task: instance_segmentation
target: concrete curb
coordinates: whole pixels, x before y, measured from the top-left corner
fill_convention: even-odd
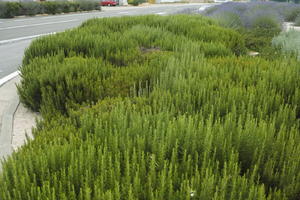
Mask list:
[[[10,104],[5,110],[1,120],[2,120],[2,124],[0,130],[0,173],[2,170],[2,160],[7,158],[13,152],[12,147],[12,143],[13,125],[14,115],[20,103],[18,95],[16,94],[15,96],[10,103]]]
[[[17,72],[14,72],[6,76],[5,77],[0,79],[0,87],[6,83],[13,79],[19,75],[20,75],[20,71],[15,71]]]

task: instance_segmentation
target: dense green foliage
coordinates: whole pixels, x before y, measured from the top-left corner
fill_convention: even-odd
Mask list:
[[[80,103],[94,101],[108,96],[119,87],[119,91],[112,96],[127,96],[131,87],[138,84],[146,85],[156,81],[159,73],[163,68],[170,55],[179,55],[186,51],[194,55],[204,54],[206,57],[225,56],[245,53],[244,41],[242,37],[233,31],[215,26],[211,20],[202,20],[202,16],[196,17],[181,16],[160,18],[156,16],[147,16],[136,18],[120,18],[97,20],[91,20],[83,24],[80,28],[34,41],[29,49],[25,52],[24,65],[22,69],[22,86],[19,90],[22,101],[33,110],[39,110],[42,105],[51,103],[55,110],[65,111],[67,102]],[[55,101],[50,103],[49,97],[55,97]],[[74,60],[74,56],[85,57]],[[47,55],[56,55],[54,58]],[[82,72],[86,76],[81,76]]]
[[[85,1],[60,1],[30,2],[0,2],[0,18],[10,18],[21,15],[27,15],[32,16],[38,14],[51,14],[66,13],[80,11],[101,10],[100,5],[98,1],[87,1],[83,0]]]
[[[298,15],[299,17],[300,13],[300,7],[298,6],[294,8],[293,8],[290,10],[288,11],[290,12],[286,12],[286,15],[285,20],[289,22],[294,22],[296,19]]]
[[[0,2],[0,17],[3,18],[9,18],[13,17],[18,13],[20,12],[20,4],[17,2]]]
[[[128,0],[128,4],[135,5],[133,6],[138,6],[138,5],[146,2],[146,0]]]
[[[271,42],[274,37],[280,33],[281,29],[280,24],[271,18],[267,18],[261,17],[254,21],[253,27],[249,29],[247,29],[241,30],[246,39],[246,45],[248,49],[260,51],[262,54],[265,49],[266,47],[271,46]]]
[[[25,53],[24,65],[21,69],[23,79],[19,88],[21,99],[30,108],[42,111],[44,119],[34,132],[35,139],[30,141],[3,164],[3,171],[0,175],[0,199],[28,200],[37,199],[100,200],[161,200],[165,199],[192,200],[298,200],[300,196],[300,106],[300,64],[294,57],[287,60],[280,58],[270,61],[263,58],[253,58],[245,55],[244,39],[238,33],[217,26],[210,20],[197,16],[144,16],[134,17],[90,20],[77,29],[36,40]]]

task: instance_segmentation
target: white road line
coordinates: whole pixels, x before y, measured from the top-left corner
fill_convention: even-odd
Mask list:
[[[70,22],[79,21],[79,19],[72,19],[74,20],[69,20],[61,21],[53,22],[41,23],[37,24],[23,25],[10,27],[0,28],[0,30],[7,30],[20,28],[31,27],[45,25],[55,24],[66,23]]]
[[[157,12],[159,13],[154,13],[158,15],[163,15],[167,13],[165,12]]]
[[[0,45],[9,43],[14,42],[20,41],[23,40],[31,39],[43,36],[54,34],[56,34],[56,32],[51,32],[53,33],[48,33],[35,35],[23,37],[17,38],[6,40],[2,40],[0,41]]]
[[[130,12],[120,12],[117,14],[128,14]]]
[[[81,13],[69,14],[65,14],[54,16],[46,16],[38,19],[40,19],[44,18],[42,19],[56,18],[60,18],[64,17],[62,18],[67,17],[78,16],[85,15],[98,14],[102,12],[97,13],[99,12],[90,12],[88,13]]]
[[[31,21],[34,20],[45,20],[55,18],[63,18],[77,16],[85,15],[98,14],[97,12],[93,12],[89,13],[80,13],[70,14],[66,14],[51,16],[52,15],[48,16],[37,16],[33,18],[27,19],[18,19],[12,21],[16,22]]]
[[[19,75],[20,71],[16,71],[8,75],[1,79],[0,80],[0,86],[1,86],[8,81],[14,78]]]
[[[63,15],[61,16],[46,16],[38,17],[40,16],[36,17],[27,19],[20,19],[12,20],[15,22],[22,22],[26,21],[41,20],[56,18],[66,17],[70,16],[71,17],[74,15]],[[78,13],[77,15],[79,15]]]
[[[34,19],[19,19],[18,20],[14,20],[12,21],[17,22],[30,21]]]

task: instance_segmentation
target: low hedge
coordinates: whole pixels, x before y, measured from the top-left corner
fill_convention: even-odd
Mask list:
[[[245,39],[237,32],[217,26],[213,21],[199,16],[150,16],[95,19],[87,21],[79,28],[35,40],[26,51],[21,74],[23,79],[18,87],[21,101],[31,108],[42,112],[43,119],[33,132],[35,139],[31,140],[3,163],[3,170],[0,174],[0,200],[62,199],[81,200],[95,199],[150,200],[172,199],[185,200],[202,199],[229,200],[298,200],[300,192],[300,119],[300,89],[299,85],[300,67],[299,62],[292,57],[288,59],[278,57],[272,61],[259,57],[250,57],[245,54]]]
[[[279,60],[271,62],[261,58],[239,57],[231,56],[206,59],[201,55],[195,55],[187,51],[178,56],[170,55],[151,92],[144,91],[124,97],[107,97],[101,100],[95,105],[86,104],[69,108],[67,117],[58,114],[40,123],[34,134],[36,139],[30,142],[5,162],[0,177],[0,198],[4,200],[59,199],[85,200],[90,199],[122,199],[126,200],[139,199],[153,200],[168,199],[190,200],[194,199],[239,200],[298,200],[300,189],[299,155],[300,151],[299,125],[299,63],[294,60]],[[99,72],[108,71],[103,65],[99,64],[98,70],[87,70],[88,65],[81,65],[81,58],[68,58],[70,62],[65,69],[82,67],[81,79],[92,77],[88,73],[95,73],[93,78],[99,78]],[[63,92],[54,91],[47,97],[50,102],[57,99],[52,94],[68,94],[68,89]],[[97,84],[85,88],[77,88],[74,92],[87,92],[94,87],[98,90]],[[51,73],[48,79],[56,80],[58,76]],[[92,62],[103,62],[94,57]],[[115,70],[122,70],[127,67],[120,67]],[[117,92],[113,86],[108,89]],[[47,114],[54,111],[47,109]],[[128,73],[125,79],[131,78]],[[61,76],[70,77],[66,73]],[[122,88],[123,82],[118,83]]]
[[[132,86],[150,84],[155,81],[170,55],[179,55],[186,51],[194,55],[202,54],[206,57],[220,57],[232,55],[240,55],[246,52],[244,39],[236,32],[216,26],[211,21],[198,16],[178,16],[169,17],[149,16],[89,20],[80,27],[66,32],[35,40],[26,51],[21,70],[22,76],[22,83],[19,87],[19,92],[22,102],[32,109],[38,111],[43,105],[52,106],[56,110],[65,112],[69,100],[76,103],[96,101],[105,97],[128,96]],[[103,69],[105,65],[117,68],[119,73],[112,77],[107,77],[96,72],[98,68]],[[90,78],[79,76],[88,68],[98,74],[98,79],[92,78],[93,72]],[[76,95],[72,92],[78,91],[73,84],[87,84],[87,85],[76,86],[88,92]],[[79,57],[78,63],[69,64],[70,58]],[[56,96],[54,102],[49,102],[49,96]],[[99,89],[88,90],[93,85]],[[99,59],[96,63],[89,59]],[[96,85],[102,84],[102,89]],[[89,65],[83,64],[89,61]],[[72,41],[66,38],[73,38]],[[99,64],[99,60],[104,62]]]
[[[129,4],[133,5],[134,6],[138,6],[138,5],[146,2],[146,0],[129,0],[128,3]]]
[[[20,15],[21,8],[21,4],[18,2],[0,2],[0,17],[3,18],[11,18],[17,15]]]
[[[25,15],[32,16],[38,14],[50,14],[67,13],[71,12],[82,11],[99,10],[101,9],[100,5],[98,1],[76,1],[72,2],[66,1],[47,1],[43,2],[0,2],[0,17],[3,18],[11,18],[16,16]]]

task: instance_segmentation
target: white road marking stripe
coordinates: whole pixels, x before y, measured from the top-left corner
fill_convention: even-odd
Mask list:
[[[117,14],[128,14],[130,12],[120,12]]]
[[[22,22],[26,21],[41,20],[50,19],[54,18],[69,17],[81,15],[90,15],[94,13],[79,13],[77,14],[68,14],[64,15],[64,14],[60,16],[37,16],[33,18],[27,19],[20,19],[12,20],[15,22]],[[4,23],[2,22],[0,22],[0,23]]]
[[[43,18],[44,19],[55,18],[60,18],[64,17],[62,18],[66,17],[77,16],[85,15],[98,14],[98,12],[90,12],[86,13],[81,13],[69,14],[65,14],[54,16],[47,16],[43,17]],[[42,18],[38,18],[41,20]],[[100,11],[99,13],[101,13]]]
[[[15,22],[20,22],[34,20],[32,19],[21,19],[17,20],[12,20]]]
[[[83,13],[67,14],[58,15],[50,16],[52,15],[46,16],[35,16],[34,18],[26,19],[19,19],[13,21],[17,22],[27,21],[38,20],[50,19],[55,18],[63,18],[77,16],[86,15],[97,14],[97,12],[92,12],[88,13]]]
[[[158,15],[163,15],[167,13],[165,12],[157,12],[159,13],[154,13]]]
[[[75,19],[71,20],[61,21],[53,22],[41,23],[37,24],[23,25],[10,27],[0,28],[0,30],[4,30],[15,29],[20,28],[31,27],[44,25],[57,24],[62,23],[66,23],[75,21],[79,21],[79,19]]]
[[[8,81],[14,78],[19,75],[20,71],[16,71],[8,75],[1,79],[0,80],[0,86],[1,86]]]
[[[54,34],[56,34],[56,32],[51,32],[53,33],[48,33],[35,35],[23,37],[17,38],[6,40],[2,40],[0,41],[0,45],[3,44],[14,42],[20,41],[23,40],[31,39],[43,36]]]

